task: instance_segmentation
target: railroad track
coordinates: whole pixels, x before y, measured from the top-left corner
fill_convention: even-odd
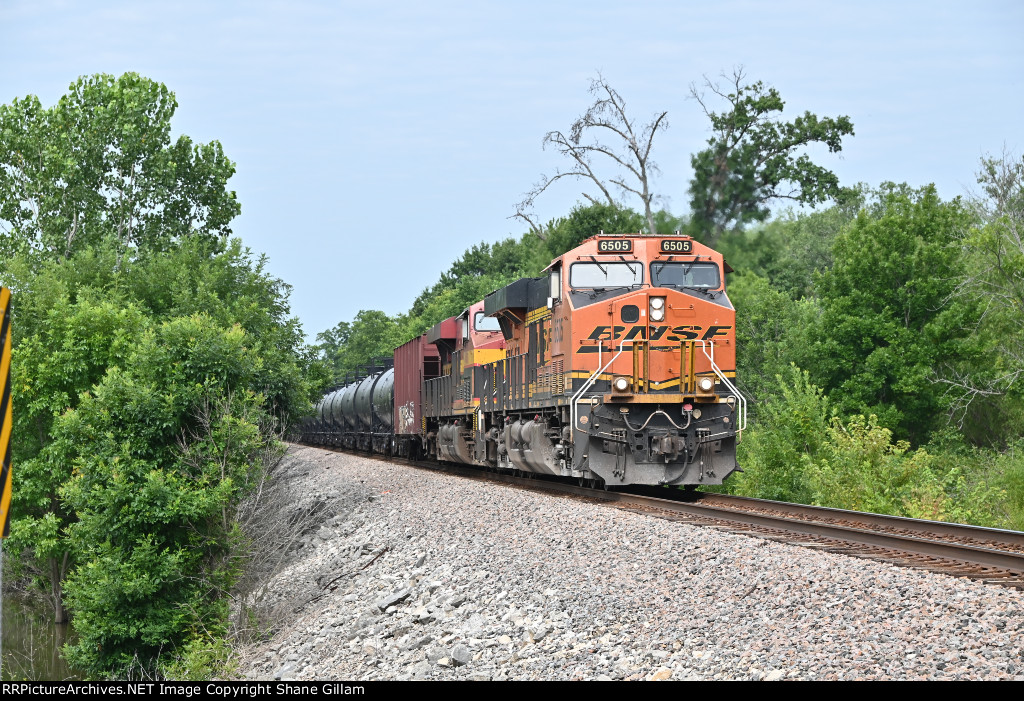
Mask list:
[[[975,579],[1002,586],[1024,589],[1024,532],[1012,531],[763,500],[712,493],[690,493],[662,488],[642,488],[625,491],[596,489],[535,477],[524,477],[444,463],[410,462],[402,460],[405,464],[481,480],[499,482],[523,488],[568,494],[663,518],[882,562]],[[385,457],[363,453],[352,453],[369,458],[388,461]]]

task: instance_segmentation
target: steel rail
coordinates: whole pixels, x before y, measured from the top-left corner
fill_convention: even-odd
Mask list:
[[[870,530],[816,521],[810,521],[735,509],[713,504],[705,504],[703,497],[698,502],[686,502],[626,492],[599,490],[551,482],[542,482],[544,488],[610,501],[630,504],[791,533],[901,551],[907,553],[957,561],[979,566],[1024,573],[1024,554],[972,545]],[[879,523],[888,518],[895,519],[902,523],[917,523],[921,533],[934,536],[955,532],[955,524],[922,521],[870,514]],[[1009,533],[1015,537],[1024,536],[1022,533],[970,526],[964,526],[977,537],[978,533],[996,534]],[[827,512],[845,514],[850,519],[859,519],[866,514],[835,509],[822,509]],[[924,524],[936,524],[941,532],[923,530]],[[486,473],[489,478],[506,476]],[[779,505],[801,507],[780,502],[773,503]]]
[[[359,456],[391,462],[396,461],[409,465],[484,481],[497,482],[534,490],[566,493],[603,502],[609,502],[742,526],[872,548],[876,548],[1000,571],[1003,577],[1016,582],[1024,575],[1024,553],[938,540],[934,536],[992,541],[1002,539],[1011,544],[1024,541],[1024,533],[999,529],[914,519],[708,493],[701,493],[699,501],[683,501],[644,494],[590,488],[536,477],[526,478],[503,472],[488,471],[461,464],[403,460],[359,452]],[[882,532],[815,520],[806,520],[808,516],[819,518],[828,517],[883,527],[917,531],[918,536]],[[790,516],[745,510],[751,508],[787,512]],[[967,575],[982,579],[990,575],[980,572]]]
[[[948,522],[927,520],[826,507],[805,505],[714,493],[703,493],[700,502],[729,509],[761,509],[784,512],[792,515],[818,519],[825,518],[834,518],[846,521],[855,521],[879,527],[910,531],[926,535],[989,541],[999,541],[1006,545],[1024,548],[1024,532]]]
[[[703,516],[710,516],[746,525],[781,530],[790,533],[826,538],[857,544],[896,550],[912,554],[957,561],[979,566],[1024,573],[1024,553],[1019,553],[939,540],[923,537],[881,532],[841,525],[743,511],[698,503],[689,504],[649,497],[639,497],[644,500],[663,501],[667,510]]]

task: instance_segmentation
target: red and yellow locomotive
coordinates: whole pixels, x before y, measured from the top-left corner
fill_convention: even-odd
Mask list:
[[[736,468],[735,444],[745,424],[746,402],[735,386],[735,311],[725,291],[724,275],[729,269],[720,254],[686,236],[599,235],[553,261],[543,276],[515,281],[396,350],[393,369],[380,373],[382,391],[392,391],[386,373],[393,373],[393,401],[376,401],[382,408],[390,405],[394,416],[362,427],[376,435],[338,438],[336,429],[352,425],[344,419],[334,421],[321,410],[316,432],[326,442],[359,445],[388,445],[395,455],[429,455],[437,459],[492,468],[570,477],[611,486],[631,484],[678,485],[720,484]],[[329,394],[320,406],[336,404]]]

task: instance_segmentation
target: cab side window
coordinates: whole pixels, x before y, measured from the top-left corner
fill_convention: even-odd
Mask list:
[[[549,291],[549,297],[554,301],[558,301],[561,297],[561,274],[560,265],[551,270],[549,280],[550,284]]]

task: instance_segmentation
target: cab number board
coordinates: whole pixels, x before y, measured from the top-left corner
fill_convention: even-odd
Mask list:
[[[661,245],[661,252],[670,253],[692,253],[692,241],[688,240],[662,240]]]
[[[632,241],[628,239],[608,239],[608,240],[598,240],[598,252],[605,253],[619,253],[632,251]]]

